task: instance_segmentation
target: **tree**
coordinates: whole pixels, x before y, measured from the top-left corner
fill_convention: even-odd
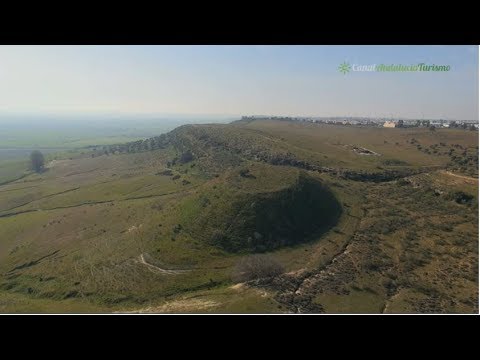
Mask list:
[[[260,255],[250,255],[239,260],[234,269],[233,276],[233,280],[237,282],[244,282],[264,278],[268,278],[278,276],[284,272],[283,266],[272,257],[268,255]]]
[[[404,121],[402,120],[398,120],[397,127],[402,128],[400,127],[404,127]]]
[[[31,162],[31,166],[34,171],[39,173],[40,172],[44,169],[44,162],[45,162],[43,154],[40,151],[36,150],[31,153],[30,158]]]

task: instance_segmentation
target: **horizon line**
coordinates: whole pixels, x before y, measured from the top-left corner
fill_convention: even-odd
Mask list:
[[[193,113],[171,112],[118,112],[111,110],[105,110],[65,111],[34,111],[0,110],[0,116],[34,116],[36,115],[43,116],[118,116],[122,117],[129,116],[146,117],[171,116],[180,117],[178,116],[193,117],[212,117],[235,118],[249,117],[268,118],[298,118],[302,119],[315,118],[336,118],[381,119],[412,120],[433,120],[456,121],[474,121],[479,122],[479,118],[473,119],[463,119],[457,118],[453,119],[449,117],[442,118],[428,117],[423,116],[415,117],[406,117],[391,115],[349,115],[345,114],[335,115],[303,115],[269,114],[235,114],[213,113]]]

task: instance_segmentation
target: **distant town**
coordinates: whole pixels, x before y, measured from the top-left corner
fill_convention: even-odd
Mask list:
[[[432,129],[441,128],[456,128],[474,131],[479,129],[479,123],[475,120],[457,120],[431,119],[403,119],[354,117],[293,117],[275,116],[255,115],[253,116],[242,116],[241,120],[257,120],[261,119],[268,120],[277,120],[319,123],[352,126],[366,126],[375,127],[398,128],[403,128],[424,127]]]

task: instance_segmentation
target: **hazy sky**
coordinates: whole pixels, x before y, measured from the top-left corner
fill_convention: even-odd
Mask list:
[[[70,112],[163,113],[213,114],[245,115],[252,114],[333,116],[395,116],[413,118],[478,119],[478,47],[474,46],[0,46],[0,112]],[[353,72],[343,75],[338,70],[338,65],[344,61],[354,64],[412,64],[423,63],[452,66],[449,72],[381,73]]]

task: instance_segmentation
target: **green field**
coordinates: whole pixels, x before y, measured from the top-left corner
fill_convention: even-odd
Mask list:
[[[194,312],[235,313],[316,312],[339,313],[478,313],[478,133],[453,129],[385,129],[259,120],[224,124],[183,126],[146,142],[120,137],[97,139],[99,147],[80,148],[92,139],[68,142],[73,149],[47,155],[47,170],[38,175],[27,171],[27,162],[0,161],[0,219],[0,312]],[[285,268],[283,275],[238,284],[231,278],[238,260],[257,252],[268,253]],[[380,155],[364,155],[355,151],[362,147]]]

